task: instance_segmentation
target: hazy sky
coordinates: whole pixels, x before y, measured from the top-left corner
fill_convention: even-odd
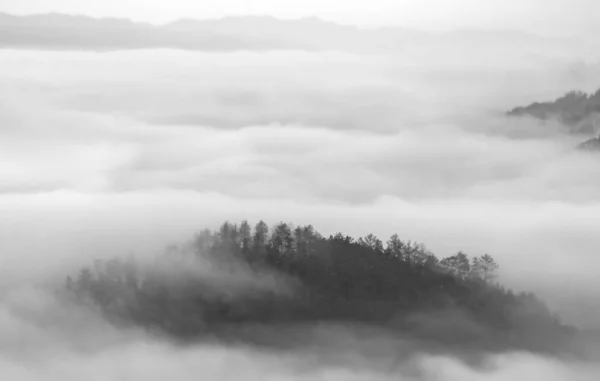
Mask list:
[[[329,20],[364,25],[376,25],[389,24],[435,30],[441,29],[470,27],[522,29],[543,34],[562,35],[576,33],[589,33],[593,30],[598,30],[596,17],[600,11],[600,3],[595,0],[392,0],[309,0],[299,1],[277,0],[205,0],[201,1],[183,0],[105,0],[101,1],[81,0],[0,0],[0,11],[18,13],[61,12],[102,16],[117,16],[156,22],[163,22],[182,17],[208,18],[252,13],[273,15],[281,17],[298,17],[315,15]]]

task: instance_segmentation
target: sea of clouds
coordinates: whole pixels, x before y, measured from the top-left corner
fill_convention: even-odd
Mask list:
[[[423,54],[356,55],[338,52],[200,53],[164,49],[97,53],[18,50],[0,50],[0,352],[0,374],[6,380],[89,380],[306,379],[506,380],[524,377],[549,380],[593,380],[599,376],[597,365],[552,360],[529,354],[490,356],[488,370],[476,370],[450,357],[422,354],[406,362],[382,368],[360,349],[360,339],[346,347],[351,360],[316,364],[307,353],[278,354],[250,348],[212,344],[183,348],[141,332],[119,331],[88,311],[66,310],[53,298],[52,287],[92,259],[132,253],[143,255],[159,252],[168,244],[183,242],[203,227],[215,227],[224,220],[311,223],[326,236],[339,231],[356,236],[373,233],[384,239],[396,231],[402,238],[425,242],[439,257],[462,250],[472,255],[492,254],[501,265],[501,281],[509,287],[536,291],[569,322],[594,329],[600,316],[596,308],[600,210],[600,157],[574,150],[582,137],[568,136],[558,124],[507,118],[501,114],[514,106],[555,98],[574,88],[591,92],[600,86],[600,67],[594,59],[530,57],[499,50],[498,56],[453,55],[451,49]],[[353,330],[339,329],[331,341],[353,341]]]

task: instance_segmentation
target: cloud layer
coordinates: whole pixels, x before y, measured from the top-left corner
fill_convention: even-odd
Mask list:
[[[1,202],[6,213],[2,224],[24,235],[40,230],[38,239],[3,243],[8,248],[20,247],[30,255],[43,239],[56,242],[52,251],[70,253],[84,245],[96,255],[105,247],[123,251],[147,249],[168,239],[182,238],[205,223],[212,224],[225,218],[290,219],[359,235],[372,231],[383,237],[397,230],[403,237],[422,240],[445,256],[461,248],[498,255],[507,273],[517,274],[521,265],[528,264],[522,282],[534,275],[549,287],[555,276],[567,277],[573,286],[568,295],[589,282],[586,269],[595,263],[595,239],[590,237],[598,206],[598,158],[572,150],[578,142],[562,134],[560,126],[524,120],[508,120],[499,115],[507,108],[534,100],[551,98],[574,86],[589,91],[600,78],[600,71],[594,62],[576,66],[540,59],[533,62],[516,54],[501,62],[457,55],[363,56],[340,53],[305,53],[301,52],[202,54],[169,50],[107,53],[61,53],[3,50],[0,54],[2,65],[0,178]],[[119,238],[104,244],[96,242],[102,234]],[[68,225],[76,224],[79,234]]]
[[[502,265],[502,281],[512,287],[536,290],[569,321],[594,328],[600,317],[595,309],[598,236],[595,232],[600,208],[598,157],[573,150],[579,141],[563,133],[561,126],[526,120],[508,120],[500,115],[504,110],[540,99],[551,99],[574,87],[591,92],[600,81],[600,67],[592,58],[582,62],[557,50],[553,59],[514,54],[503,57],[458,54],[450,50],[399,55],[291,52],[210,54],[165,50],[101,53],[0,50],[0,225],[1,293],[0,326],[1,373],[14,380],[79,379],[94,369],[105,369],[98,379],[189,379],[205,373],[217,378],[276,379],[396,379],[401,372],[406,379],[511,379],[532,373],[538,378],[592,380],[599,370],[588,365],[560,363],[523,354],[489,358],[497,369],[483,375],[451,359],[422,355],[410,367],[382,372],[369,366],[371,359],[361,357],[361,372],[324,364],[307,374],[289,368],[308,359],[290,353],[290,363],[245,348],[202,347],[181,350],[138,332],[122,333],[82,312],[65,316],[52,297],[30,285],[61,282],[66,272],[93,258],[158,252],[168,243],[180,243],[202,227],[212,227],[224,220],[289,220],[301,224],[314,224],[324,235],[342,231],[357,237],[372,232],[384,239],[397,231],[402,238],[422,241],[441,257],[462,250],[475,256],[489,251]],[[335,341],[356,340],[353,333],[341,330]],[[68,332],[89,334],[78,340]],[[44,357],[51,348],[56,355]]]

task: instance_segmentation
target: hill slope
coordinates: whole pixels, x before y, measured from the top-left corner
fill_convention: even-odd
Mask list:
[[[524,107],[517,107],[507,112],[508,116],[528,116],[543,120],[557,119],[562,123],[566,125],[571,133],[595,134],[599,132],[600,124],[597,123],[597,118],[600,114],[600,89],[593,94],[589,94],[579,91],[571,91],[553,101],[536,102]]]
[[[570,349],[573,330],[560,322],[534,294],[526,293],[516,295],[493,282],[498,265],[490,255],[470,259],[463,252],[440,260],[423,245],[400,240],[397,235],[391,237],[385,249],[383,242],[371,235],[356,240],[340,233],[325,239],[309,225],[293,228],[290,224],[280,223],[271,230],[261,221],[252,229],[246,221],[238,225],[224,223],[218,232],[204,231],[183,248],[172,248],[154,261],[139,262],[132,257],[96,262],[92,268],[83,268],[76,279],[68,278],[65,297],[72,302],[90,304],[115,323],[144,327],[184,341],[215,337],[247,341],[261,345],[299,345],[301,337],[284,343],[261,333],[274,327],[342,323],[387,330],[389,334],[464,348],[498,351],[516,348],[557,353]]]

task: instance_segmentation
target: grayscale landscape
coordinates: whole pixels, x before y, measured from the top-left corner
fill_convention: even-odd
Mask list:
[[[0,0],[0,193],[0,379],[9,381],[140,380],[448,380],[597,380],[600,376],[600,234],[600,48],[592,15],[600,9],[593,1],[490,1],[489,9],[468,0],[440,1],[326,1],[284,5],[268,0],[255,0],[252,12],[236,0],[204,7],[185,0],[107,2]]]

